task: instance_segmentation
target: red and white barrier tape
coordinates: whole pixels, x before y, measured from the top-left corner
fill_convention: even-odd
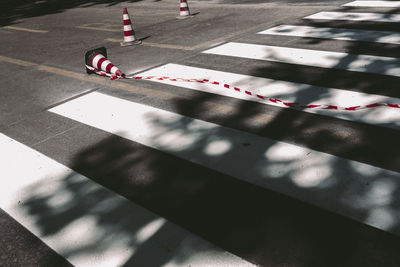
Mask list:
[[[353,111],[357,111],[363,109],[373,108],[378,107],[384,107],[395,108],[400,110],[400,104],[390,103],[373,103],[366,105],[361,105],[345,107],[334,105],[317,104],[303,105],[299,103],[293,102],[286,102],[282,100],[276,98],[270,97],[266,97],[252,92],[248,90],[241,89],[233,86],[215,81],[211,81],[207,79],[196,79],[174,78],[163,76],[118,76],[111,74],[105,72],[94,68],[90,66],[86,65],[89,70],[99,75],[108,77],[112,80],[121,79],[127,79],[150,80],[164,80],[180,82],[189,82],[206,83],[210,84],[223,86],[224,88],[231,89],[235,91],[239,92],[267,101],[280,105],[284,107],[288,107],[296,109],[313,109],[334,110]]]

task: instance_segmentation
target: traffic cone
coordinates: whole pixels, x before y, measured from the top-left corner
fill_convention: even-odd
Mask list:
[[[188,8],[187,0],[180,0],[180,15],[176,18],[180,19],[184,19],[189,17],[193,17],[192,16],[190,13],[189,6]]]
[[[101,70],[109,74],[117,76],[126,76],[120,70],[107,59],[107,52],[105,47],[101,47],[99,48],[87,51],[85,55],[85,62],[87,66],[90,66],[94,68],[94,69]],[[88,74],[94,73],[95,72],[86,68]]]
[[[124,36],[124,40],[121,44],[121,46],[129,46],[135,44],[141,44],[141,41],[136,39],[135,33],[132,27],[131,21],[129,17],[129,15],[127,11],[127,8],[124,8],[123,11],[123,24]]]

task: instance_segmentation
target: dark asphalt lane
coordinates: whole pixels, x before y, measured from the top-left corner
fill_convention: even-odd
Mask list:
[[[55,266],[64,267],[71,267],[72,265],[63,257],[52,250],[38,238],[31,233],[11,217],[2,210],[0,210],[0,230],[1,234],[0,241],[0,260],[1,266],[7,267],[26,266],[34,266],[51,267]]]

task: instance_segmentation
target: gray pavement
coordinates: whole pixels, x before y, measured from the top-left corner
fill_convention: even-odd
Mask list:
[[[127,74],[133,74],[169,63],[173,63],[265,78],[308,84],[317,87],[341,88],[355,92],[400,98],[398,87],[400,77],[319,68],[299,65],[203,54],[204,50],[229,41],[400,58],[400,45],[368,43],[293,37],[256,35],[259,31],[282,24],[352,28],[399,32],[398,24],[338,21],[304,21],[303,17],[322,11],[366,12],[364,8],[345,8],[339,6],[350,1],[252,1],[227,0],[189,1],[190,10],[196,16],[178,21],[178,0],[148,1],[99,1],[8,1],[0,13],[0,132],[87,177],[148,211],[172,222],[171,228],[163,228],[121,265],[128,266],[205,266],[205,259],[212,259],[206,266],[223,266],[224,251],[231,262],[247,262],[261,266],[399,266],[400,225],[395,216],[389,229],[376,228],[358,221],[298,200],[295,196],[288,196],[241,181],[219,172],[49,112],[49,108],[94,91],[210,122],[263,137],[281,141],[400,173],[400,159],[398,130],[382,125],[367,124],[267,105],[146,81],[113,81],[94,75],[87,75],[84,66],[84,53],[89,49],[105,45],[110,60]],[[77,258],[79,253],[59,255],[2,209],[1,216],[0,266],[67,266],[72,263],[63,257]],[[80,203],[71,202],[64,219],[40,198],[25,204],[42,235],[63,232],[70,222],[86,215],[74,212]],[[127,7],[137,36],[144,44],[121,48],[122,7]],[[180,245],[165,245],[170,233],[181,233],[191,233],[205,242],[188,238]],[[400,189],[394,185],[389,208],[398,214],[399,203],[396,195]],[[398,8],[370,8],[368,12],[400,13]],[[328,193],[345,198],[350,188]],[[124,226],[118,234],[123,235],[138,230]],[[120,217],[123,210],[120,206],[110,216]],[[375,196],[381,200],[384,186],[377,189]],[[361,212],[356,216],[368,219],[370,214]],[[99,227],[106,230],[109,224],[99,221]],[[163,255],[152,254],[163,247]],[[63,193],[74,194],[76,189],[67,191]],[[247,144],[236,144],[239,150]],[[174,242],[180,238],[179,234],[175,235]],[[376,181],[366,180],[365,185]]]

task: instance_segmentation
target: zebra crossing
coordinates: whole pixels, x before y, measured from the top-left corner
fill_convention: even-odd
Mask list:
[[[369,165],[332,156],[328,154],[265,138],[198,120],[104,95],[97,93],[92,93],[54,108],[49,111],[60,115],[156,149],[253,184],[288,195],[292,195],[301,200],[339,213],[357,220],[364,220],[355,215],[360,211],[360,207],[354,207],[354,199],[335,199],[334,193],[330,201],[323,201],[328,197],[325,191],[309,193],[309,189],[321,187],[332,182],[337,181],[331,187],[332,193],[345,186],[361,188],[365,186],[363,182],[368,179],[377,180],[396,180],[400,173],[385,170]],[[327,167],[331,161],[341,166],[350,165],[355,169],[334,173]],[[387,225],[376,217],[367,222],[378,228],[386,229]],[[245,148],[233,149],[234,143],[244,143],[248,144]],[[284,187],[282,181],[290,181],[294,183],[291,187],[286,182]],[[281,183],[272,183],[274,179],[281,180]],[[342,177],[346,177],[346,182],[342,181]],[[284,166],[280,165],[281,162],[286,162]],[[396,222],[400,217],[393,218]],[[214,164],[217,156],[218,163]]]
[[[400,1],[374,1],[371,0],[367,1],[355,1],[344,4],[343,6],[348,7],[388,7],[393,8],[400,7]]]
[[[284,25],[280,25],[260,32],[257,34],[263,34],[274,35],[318,38],[349,41],[357,41],[377,43],[400,44],[400,34],[395,32],[376,31],[370,30],[345,29],[343,28],[316,27],[310,26]]]
[[[366,160],[343,157],[324,151],[225,126],[98,92],[92,92],[52,108],[48,112],[141,145],[258,187],[279,193],[356,221],[400,236],[400,215],[398,211],[400,183],[400,169],[396,167],[388,169],[375,162],[371,155],[364,155]],[[155,254],[163,255],[171,260],[164,266],[209,266],[218,263],[222,266],[251,266],[262,263],[256,261],[248,262],[245,256],[217,247],[210,242],[127,199],[66,166],[0,133],[0,162],[4,163],[3,171],[9,179],[0,181],[1,194],[0,199],[1,208],[11,215],[58,253],[64,256],[76,266],[115,266],[124,264],[153,235],[162,229],[167,229],[167,235],[159,238],[159,244],[151,248]],[[267,102],[253,95],[259,95],[291,102],[302,101],[307,105],[330,105],[342,107],[357,106],[379,103],[400,104],[400,95],[380,95],[378,89],[374,94],[351,91],[345,88],[328,88],[219,70],[210,62],[210,68],[190,66],[190,64],[171,63],[137,74],[143,76],[178,77],[184,79],[205,79],[219,82],[215,84],[180,82],[164,79],[151,81],[161,84],[271,106],[284,111],[290,109],[277,102]],[[202,55],[208,57],[218,56],[316,67],[328,70],[334,69],[400,78],[400,58],[257,44],[238,42],[230,42],[202,51]],[[400,45],[400,36],[398,32],[303,26],[299,25],[280,25],[254,34],[261,35],[315,38],[333,40],[391,44]],[[322,120],[328,121],[332,118],[369,125],[391,136],[400,130],[400,109],[381,106],[356,111],[309,109],[296,112],[322,116]],[[43,200],[53,209],[61,214],[67,203],[78,195],[83,203],[97,203],[89,207],[80,207],[68,212],[81,214],[81,219],[68,223],[68,229],[54,234],[43,233],[37,226],[37,222],[28,209],[21,208],[22,204]],[[340,20],[364,22],[400,23],[399,14],[339,12],[320,12],[303,18],[307,20]],[[399,1],[355,1],[342,6],[371,7],[399,7]],[[125,234],[107,237],[107,233],[95,223],[95,215],[99,215],[108,230]],[[112,220],[107,217],[111,207],[124,207],[119,212],[124,215]],[[183,255],[200,252],[201,257],[182,262]],[[119,230],[121,220],[126,225],[134,225],[141,231],[129,232],[129,226]],[[394,158],[394,164],[399,163],[398,154],[393,146],[393,151],[388,151]],[[80,188],[75,196],[66,189],[65,183],[72,188]],[[78,247],[86,249],[84,255],[70,253]],[[96,246],[90,245],[105,239],[107,244]],[[252,94],[240,92],[231,88],[244,90]],[[373,149],[380,144],[367,144]],[[29,164],[23,169],[19,168],[22,164]],[[54,219],[57,214],[49,216]]]
[[[303,19],[314,20],[339,20],[352,21],[371,22],[375,22],[396,23],[400,20],[400,14],[389,14],[373,13],[361,12],[363,13],[353,12],[331,12],[325,11],[327,12],[320,12],[306,17]]]
[[[373,73],[396,76],[400,76],[400,70],[398,67],[400,60],[396,58],[381,57],[366,55],[355,55],[344,53],[313,50],[272,46],[247,44],[231,42],[203,52],[211,54],[220,55],[240,57],[261,60],[271,61],[327,68],[335,68],[356,71]],[[343,61],[347,61],[351,63],[343,63]]]

